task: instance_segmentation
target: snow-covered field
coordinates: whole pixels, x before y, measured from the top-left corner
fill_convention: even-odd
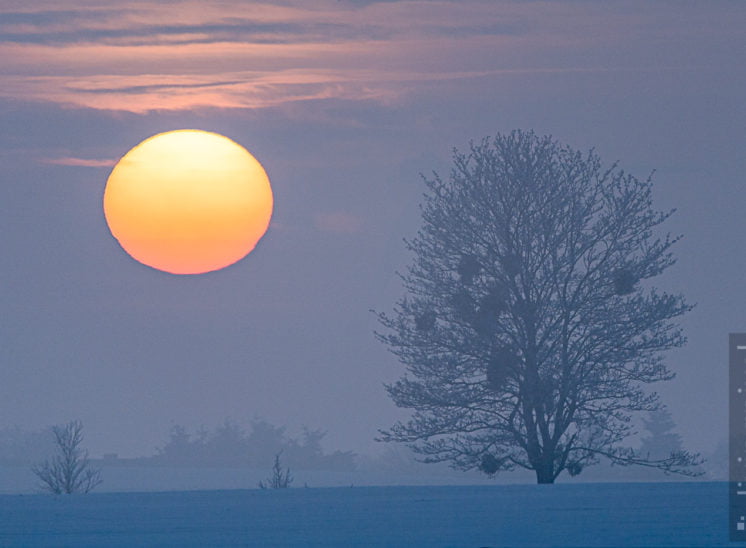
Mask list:
[[[0,547],[166,546],[337,547],[463,547],[550,546],[728,546],[728,504],[727,483],[691,483],[664,483],[459,486],[297,488],[282,490],[242,490],[129,493],[94,493],[84,496],[0,495]]]

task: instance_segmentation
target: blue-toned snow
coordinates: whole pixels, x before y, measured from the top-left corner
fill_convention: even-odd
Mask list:
[[[294,488],[283,490],[241,490],[144,493],[96,493],[74,496],[29,495],[0,495],[0,547],[168,546],[335,547],[454,547],[563,546],[727,546],[728,542],[728,496],[726,483],[647,483],[400,487]]]

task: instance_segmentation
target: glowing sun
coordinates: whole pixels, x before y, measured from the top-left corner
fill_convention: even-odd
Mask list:
[[[179,130],[158,134],[143,141],[125,154],[113,169],[107,181],[103,202],[104,212],[110,231],[125,251],[139,262],[157,269],[175,274],[198,274],[221,269],[238,261],[251,252],[268,227],[273,208],[273,196],[268,177],[263,167],[247,150],[227,137],[214,133],[197,130]]]

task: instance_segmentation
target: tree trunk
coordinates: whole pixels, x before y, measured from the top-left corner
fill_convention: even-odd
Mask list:
[[[555,479],[554,475],[553,466],[551,462],[547,463],[543,463],[538,467],[536,468],[536,472],[537,484],[553,484]]]

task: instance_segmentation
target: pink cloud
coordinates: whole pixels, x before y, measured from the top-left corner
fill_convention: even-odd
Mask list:
[[[51,158],[42,160],[43,163],[66,166],[87,167],[112,167],[117,163],[117,159],[87,159],[71,157],[60,157],[58,158]]]
[[[3,75],[0,98],[41,101],[87,108],[141,113],[160,110],[183,110],[208,107],[254,109],[320,99],[364,100],[385,103],[406,97],[412,89],[461,78],[532,72],[629,70],[630,66],[608,66],[600,52],[612,52],[613,59],[634,59],[635,45],[627,36],[654,24],[656,33],[688,43],[702,30],[697,26],[670,25],[660,28],[660,20],[632,10],[618,10],[613,27],[608,26],[609,7],[583,3],[420,0],[374,3],[361,7],[339,0],[287,1],[280,4],[231,0],[215,3],[184,0],[166,4],[144,0],[109,6],[94,0],[42,0],[0,7],[0,71]],[[655,66],[646,50],[636,64]],[[579,59],[586,59],[584,66],[569,66]],[[736,32],[730,27],[718,32]],[[578,56],[580,49],[591,54]]]
[[[318,230],[327,232],[344,233],[350,234],[359,232],[363,225],[363,220],[355,215],[345,212],[334,212],[318,214],[314,217],[314,224]]]
[[[142,113],[157,110],[182,110],[206,107],[229,108],[263,108],[296,102],[331,98],[388,102],[405,95],[413,83],[454,79],[492,69],[491,63],[473,63],[467,69],[452,61],[458,57],[476,59],[478,53],[500,45],[501,36],[449,36],[449,27],[502,21],[509,15],[496,13],[488,1],[465,5],[448,1],[411,1],[375,4],[360,8],[345,2],[322,0],[310,7],[304,1],[284,6],[231,0],[217,4],[188,1],[167,4],[143,1],[112,9],[84,0],[62,0],[54,3],[43,1],[22,9],[39,17],[23,17],[24,23],[0,24],[0,32],[12,38],[0,43],[0,70],[5,75],[0,97],[50,102],[81,107]]]

